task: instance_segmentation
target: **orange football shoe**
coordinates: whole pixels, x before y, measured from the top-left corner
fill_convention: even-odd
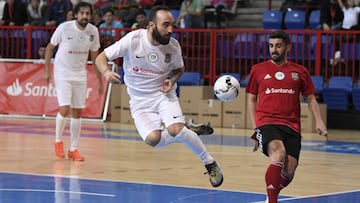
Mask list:
[[[60,158],[65,158],[65,155],[64,151],[63,142],[61,141],[59,142],[55,142],[54,145],[55,151],[55,155]]]
[[[74,161],[83,161],[86,159],[77,151],[79,150],[76,150],[72,151],[68,151],[68,157]]]

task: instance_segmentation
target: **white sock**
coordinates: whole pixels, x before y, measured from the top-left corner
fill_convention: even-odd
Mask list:
[[[62,135],[65,127],[66,126],[67,118],[62,116],[58,111],[56,118],[56,133],[55,142],[60,142],[61,140]]]
[[[185,127],[180,131],[180,133],[179,134],[175,136],[175,139],[184,144],[200,158],[204,165],[211,163],[214,161],[214,158],[209,154],[201,140],[198,135],[194,132]]]
[[[74,151],[77,147],[80,135],[81,127],[81,119],[79,119],[71,118],[70,128],[71,140],[71,144],[70,151]]]
[[[174,137],[170,135],[167,129],[165,129],[161,131],[161,138],[159,142],[155,147],[158,148],[166,146],[175,142],[177,142],[177,141]]]

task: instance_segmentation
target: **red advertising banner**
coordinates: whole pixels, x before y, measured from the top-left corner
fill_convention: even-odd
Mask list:
[[[25,62],[0,62],[0,113],[3,114],[30,115],[38,115],[55,116],[58,111],[58,106],[53,78],[51,78],[51,82],[48,84],[43,80],[43,76],[45,68],[44,64]],[[102,78],[104,89],[103,94],[99,96],[98,89],[98,81],[92,65],[87,65],[88,72],[87,76],[88,83],[86,103],[86,107],[83,111],[82,116],[84,118],[101,118],[103,113],[105,103],[107,88],[107,83],[104,77]]]

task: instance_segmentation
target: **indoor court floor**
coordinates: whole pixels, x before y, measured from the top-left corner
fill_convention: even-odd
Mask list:
[[[85,162],[75,162],[68,159],[59,159],[55,157],[53,150],[55,123],[54,119],[0,118],[0,203],[7,203],[103,203],[123,202],[136,203],[246,203],[264,202],[266,196],[265,191],[264,174],[269,160],[260,152],[252,152],[252,141],[248,138],[252,131],[241,129],[227,129],[215,128],[215,134],[201,137],[211,155],[215,158],[220,165],[224,174],[224,182],[219,188],[213,188],[210,183],[200,160],[182,144],[174,144],[164,148],[157,149],[149,147],[140,139],[133,125],[105,122],[83,121],[79,150],[85,157]],[[360,136],[358,131],[330,130],[329,142],[314,133],[303,133],[302,149],[299,166],[294,181],[282,191],[278,202],[295,203],[351,203],[360,202]],[[69,147],[69,129],[67,125],[63,139],[65,147]]]

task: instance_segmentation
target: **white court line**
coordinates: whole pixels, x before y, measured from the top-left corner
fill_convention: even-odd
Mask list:
[[[7,188],[0,188],[0,191],[11,191],[22,192],[38,192],[55,193],[64,193],[75,194],[86,195],[97,196],[110,197],[114,197],[117,195],[106,194],[98,193],[94,193],[74,191],[55,190],[50,190],[32,189],[25,189]]]

